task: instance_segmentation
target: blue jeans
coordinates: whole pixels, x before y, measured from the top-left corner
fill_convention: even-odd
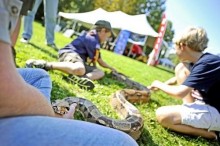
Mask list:
[[[54,31],[56,24],[57,13],[58,7],[58,0],[44,0],[44,12],[45,22],[46,36],[47,44],[53,44],[54,42]],[[33,30],[32,32],[34,17],[35,19],[35,15],[42,1],[43,0],[35,0],[35,3],[33,7],[32,11],[29,12],[27,16],[24,17],[24,31],[22,35],[22,37],[27,39],[30,40],[32,36]]]
[[[4,118],[0,119],[0,132],[2,133],[0,137],[1,146],[137,146],[137,144],[134,139],[133,139],[128,135],[120,131],[99,125],[83,121],[58,118],[42,116],[25,116],[21,117],[16,117]]]
[[[19,68],[17,69],[19,73],[26,82],[31,85],[35,87],[46,97],[49,102],[50,102],[51,93],[52,87],[52,83],[49,75],[46,71],[42,69],[32,68]]]

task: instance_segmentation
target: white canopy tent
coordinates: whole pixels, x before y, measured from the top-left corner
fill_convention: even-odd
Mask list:
[[[113,28],[122,29],[130,31],[137,34],[155,37],[159,36],[158,35],[158,33],[154,31],[147,21],[146,16],[145,14],[135,15],[129,15],[120,11],[110,12],[108,12],[104,10],[101,8],[100,8],[93,11],[82,13],[69,13],[59,12],[59,14],[58,15],[67,19],[71,19],[80,21],[93,24],[98,20],[105,20],[110,22]]]

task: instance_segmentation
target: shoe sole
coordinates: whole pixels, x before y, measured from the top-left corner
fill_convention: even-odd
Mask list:
[[[27,61],[26,62],[26,68],[38,68],[46,70],[44,71],[49,71],[50,69],[51,68],[47,68],[45,64],[37,64],[36,66],[36,62],[39,60],[35,60],[31,59]]]
[[[70,81],[74,84],[77,84],[80,88],[86,90],[90,90],[94,89],[95,85],[94,84],[90,79],[86,78],[81,78],[77,76],[73,75],[71,75],[67,77],[69,81]]]
[[[23,38],[19,41],[26,44],[28,44],[29,42],[28,38],[27,40]]]
[[[34,60],[30,59],[26,61],[26,68],[34,68],[33,64]]]

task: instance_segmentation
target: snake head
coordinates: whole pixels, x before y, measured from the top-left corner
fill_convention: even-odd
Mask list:
[[[66,114],[69,110],[70,106],[69,106],[68,102],[67,102],[63,100],[54,100],[56,101],[52,102],[52,106],[55,113],[62,115]]]
[[[150,92],[143,90],[126,89],[124,89],[120,91],[122,92],[120,93],[124,94],[125,97],[129,102],[134,103],[145,103],[149,101],[150,99]]]

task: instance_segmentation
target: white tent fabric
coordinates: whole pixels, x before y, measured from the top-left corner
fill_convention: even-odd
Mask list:
[[[58,16],[68,19],[78,20],[84,22],[94,24],[98,20],[105,20],[110,22],[113,28],[122,29],[130,31],[137,34],[155,37],[159,36],[158,35],[158,33],[154,31],[147,21],[146,19],[146,15],[145,14],[135,15],[129,15],[122,12],[121,11],[109,12],[106,11],[101,8],[100,8],[93,11],[82,13],[69,13],[59,12]]]

